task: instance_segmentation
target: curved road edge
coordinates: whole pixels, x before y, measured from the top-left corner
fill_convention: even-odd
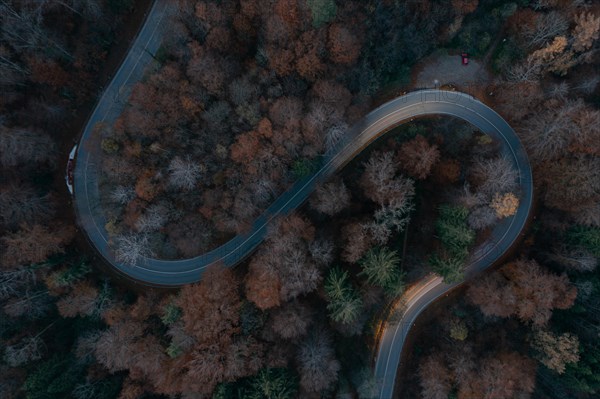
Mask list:
[[[395,321],[385,321],[379,341],[375,365],[375,377],[379,384],[378,399],[392,399],[394,393],[395,381],[406,339],[418,316],[432,303],[472,277],[497,263],[510,248],[519,240],[528,221],[533,203],[533,182],[531,169],[526,152],[514,131],[500,115],[484,105],[487,110],[485,117],[490,124],[484,127],[473,123],[484,132],[502,141],[501,151],[511,162],[518,172],[520,195],[520,203],[515,215],[498,223],[488,240],[478,246],[471,254],[465,269],[466,280],[455,284],[445,284],[440,276],[432,275],[427,276],[407,290],[391,313],[402,313]]]
[[[75,170],[75,202],[80,222],[90,240],[104,258],[120,272],[134,279],[154,285],[175,286],[199,281],[204,269],[212,264],[221,263],[227,266],[234,266],[251,253],[264,239],[271,221],[278,216],[289,214],[303,203],[318,184],[328,179],[372,142],[392,128],[420,116],[444,114],[464,119],[499,141],[505,154],[519,172],[522,191],[521,205],[515,216],[510,219],[510,226],[504,221],[500,225],[512,233],[521,231],[517,221],[524,225],[528,212],[524,207],[530,201],[531,177],[526,155],[513,130],[501,117],[488,107],[467,94],[437,90],[421,90],[399,97],[385,104],[366,115],[361,121],[350,129],[344,137],[329,153],[324,155],[321,168],[311,176],[297,182],[273,202],[253,223],[249,232],[239,235],[222,245],[198,257],[179,260],[167,260],[143,258],[134,266],[118,263],[109,247],[109,237],[104,227],[106,223],[99,204],[98,173],[94,156],[93,143],[85,143],[85,135],[79,147],[79,157]],[[487,253],[506,246],[507,241],[512,242],[514,237],[503,235],[501,229],[495,229],[494,234],[496,245],[478,250]]]
[[[298,182],[280,196],[254,223],[249,233],[237,236],[222,246],[196,258],[172,261],[145,258],[135,266],[118,264],[109,248],[105,222],[99,203],[97,151],[92,135],[94,126],[100,122],[113,122],[122,111],[134,84],[141,79],[161,43],[166,26],[163,22],[172,8],[170,0],[155,0],[150,13],[124,61],[100,99],[84,130],[78,149],[74,175],[74,201],[79,222],[97,251],[117,270],[134,279],[156,285],[173,286],[199,281],[203,271],[208,265],[219,262],[229,266],[237,264],[254,250],[266,236],[268,224],[277,216],[288,214],[302,204],[317,184],[335,173],[373,141],[395,126],[425,115],[449,115],[466,120],[498,140],[502,146],[502,151],[511,161],[518,171],[521,191],[520,206],[515,216],[504,220],[493,230],[491,239],[473,252],[467,270],[468,275],[493,265],[512,245],[518,238],[527,221],[532,204],[533,190],[531,171],[526,153],[513,130],[497,113],[472,97],[463,93],[434,90],[417,91],[395,99],[372,111],[358,124],[325,156],[321,169],[311,176]],[[380,399],[391,399],[400,356],[408,331],[416,318],[427,306],[456,286],[444,284],[439,277],[431,276],[419,283],[421,289],[408,291],[412,296],[404,301],[405,307],[400,322],[386,324],[379,346],[374,375],[381,382]]]

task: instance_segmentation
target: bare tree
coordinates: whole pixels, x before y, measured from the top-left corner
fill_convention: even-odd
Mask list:
[[[597,203],[600,191],[600,158],[592,156],[583,156],[581,155],[567,161],[561,162],[552,162],[545,164],[545,168],[543,171],[542,179],[546,186],[543,195],[545,203],[547,206],[571,212],[575,212],[589,207],[593,209],[594,204]],[[577,186],[577,190],[572,189]]]
[[[5,346],[4,360],[12,367],[18,367],[30,362],[41,359],[44,348],[44,343],[39,335],[32,337],[26,337],[15,344]]]
[[[112,201],[118,204],[125,205],[135,198],[136,195],[133,187],[128,187],[120,185],[115,187],[111,193],[110,197]]]
[[[342,180],[337,182],[330,182],[318,187],[311,198],[310,203],[311,207],[322,213],[330,216],[336,214],[349,205],[350,201],[350,193]]]
[[[14,7],[7,1],[0,2],[0,18],[2,22],[0,32],[2,38],[18,51],[41,52],[51,47],[61,53],[69,59],[73,58],[62,44],[52,38],[48,31],[45,29],[43,21],[43,9],[40,7],[22,7],[18,8]]]
[[[375,211],[374,220],[367,225],[372,237],[378,244],[383,245],[387,243],[393,232],[402,232],[410,221],[410,213],[413,209],[412,201],[395,202],[389,205],[384,205]]]
[[[478,191],[473,191],[469,183],[465,183],[462,189],[457,191],[456,197],[456,201],[459,205],[464,207],[468,209],[472,209],[480,206],[486,204],[487,200],[485,195]]]
[[[144,331],[143,323],[131,321],[123,321],[113,325],[102,333],[96,341],[95,352],[95,356],[99,363],[105,366],[109,371],[114,372],[121,370],[126,370],[134,365],[137,357],[135,352],[136,348],[134,344],[136,340]]]
[[[271,316],[271,322],[270,324],[273,331],[284,339],[296,339],[305,335],[312,321],[312,313],[310,308],[296,301],[294,301],[276,309]]]
[[[337,381],[340,364],[335,358],[330,336],[325,330],[318,328],[313,330],[306,340],[300,346],[298,353],[298,357],[300,377],[300,384],[303,389],[309,392],[321,392],[329,388]]]
[[[148,236],[144,234],[131,234],[129,235],[121,235],[115,238],[115,259],[119,262],[129,266],[134,266],[144,258],[153,256],[153,251],[150,249]]]
[[[562,82],[552,85],[548,91],[549,95],[560,100],[565,100],[569,93],[570,89],[568,82],[564,81],[560,81]]]
[[[386,202],[387,189],[390,181],[392,181],[397,171],[397,169],[393,161],[393,154],[390,152],[374,152],[365,164],[365,170],[361,182],[365,191],[366,195],[376,202],[382,204]]]
[[[381,383],[377,379],[373,373],[373,371],[366,367],[362,372],[359,373],[358,380],[355,385],[359,399],[371,399],[376,398],[379,392],[381,387]]]
[[[577,223],[583,225],[600,227],[600,202],[592,202],[590,205],[582,204],[580,208],[574,212],[573,216]]]
[[[93,357],[97,342],[100,337],[102,333],[102,330],[90,330],[92,331],[87,331],[77,337],[77,341],[75,345],[75,354],[79,360],[80,359],[84,361],[93,359]]]
[[[52,161],[55,154],[55,143],[48,135],[31,129],[14,128],[10,128],[0,125],[0,165],[7,167],[11,167],[23,164],[34,164]]]
[[[168,209],[161,204],[154,204],[147,209],[144,214],[139,217],[136,222],[136,228],[139,232],[143,233],[147,233],[160,230],[167,223],[168,219]]]
[[[530,25],[525,25],[523,32],[523,37],[531,48],[538,48],[557,36],[562,35],[567,32],[568,22],[559,11],[551,11],[549,12],[536,14],[537,17],[534,24]]]
[[[516,190],[518,173],[509,159],[505,157],[500,157],[493,159],[481,159],[475,162],[473,169],[473,174],[480,183],[478,190],[489,198],[498,193],[506,193]]]
[[[535,63],[529,60],[513,65],[508,69],[505,75],[508,82],[513,83],[533,82],[537,81],[541,72],[541,66],[539,63]]]
[[[258,96],[260,88],[255,84],[251,82],[249,76],[244,76],[234,80],[234,81],[229,84],[229,93],[231,101],[237,106],[245,104],[252,101]]]
[[[0,51],[0,86],[7,90],[7,86],[14,86],[22,84],[25,79],[30,72],[27,68],[11,60],[4,49]]]
[[[573,270],[581,272],[589,272],[595,270],[598,264],[598,259],[588,252],[582,249],[568,250],[564,248],[549,255],[549,258],[564,267]]]
[[[101,5],[98,0],[33,0],[35,1],[25,0],[36,4],[37,6],[46,10],[60,7],[65,8],[70,11],[91,20],[100,19],[103,15]]]
[[[36,274],[34,268],[25,268],[21,267],[16,269],[0,273],[0,300],[5,300],[10,297],[15,296],[25,296],[24,293],[36,280]]]
[[[267,203],[275,197],[277,188],[275,183],[271,180],[263,178],[256,181],[251,187],[253,195],[259,206],[268,204]]]
[[[311,256],[314,261],[320,265],[326,266],[330,265],[334,258],[334,245],[332,241],[327,239],[319,239],[312,241],[309,245],[309,251]]]
[[[578,90],[586,94],[592,94],[595,90],[597,86],[600,81],[600,77],[596,75],[585,75],[572,89]]]
[[[31,223],[35,221],[44,221],[53,215],[53,211],[49,195],[39,195],[30,185],[10,183],[0,187],[0,223],[12,229],[22,223]]]
[[[481,206],[473,209],[469,214],[468,221],[470,227],[477,230],[481,230],[489,227],[493,225],[497,220],[496,211],[488,206]]]
[[[328,129],[325,136],[325,148],[327,153],[331,153],[335,149],[337,144],[341,142],[341,141],[345,136],[349,128],[346,124],[335,124]]]
[[[90,316],[96,312],[97,307],[96,307],[98,296],[98,290],[87,283],[78,283],[70,293],[60,298],[56,305],[61,316],[65,318],[78,316]]]
[[[41,289],[36,291],[32,290],[27,290],[18,297],[12,298],[5,302],[3,309],[8,316],[16,318],[23,317],[30,320],[42,318],[47,316],[53,301],[46,289]]]
[[[571,141],[579,141],[581,136],[586,133],[580,127],[577,122],[577,117],[583,109],[583,103],[579,101],[567,101],[562,106],[547,108],[543,111],[535,114],[524,123],[522,130],[524,142],[531,154],[538,160],[545,160],[554,159],[563,156],[566,152]]]
[[[203,166],[189,158],[183,159],[177,156],[170,162],[168,170],[169,170],[169,183],[176,188],[187,190],[193,190],[203,171]]]
[[[246,296],[261,309],[267,309],[316,289],[322,277],[316,260],[312,259],[309,250],[309,245],[314,236],[314,228],[304,219],[295,214],[281,220],[270,233],[264,246],[252,259],[246,281]]]

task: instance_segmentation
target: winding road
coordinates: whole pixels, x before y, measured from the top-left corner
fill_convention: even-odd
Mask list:
[[[74,201],[79,223],[96,249],[115,269],[132,278],[152,285],[175,286],[200,281],[204,268],[217,262],[232,267],[248,256],[265,238],[270,223],[274,218],[291,213],[303,203],[318,184],[327,180],[372,142],[391,129],[414,118],[430,115],[447,115],[465,120],[498,141],[502,152],[513,164],[519,174],[520,205],[515,216],[504,220],[494,228],[489,240],[474,250],[468,263],[467,277],[494,264],[518,239],[527,221],[532,203],[532,175],[526,153],[512,128],[493,110],[471,96],[463,93],[438,90],[426,90],[416,91],[397,98],[375,109],[349,130],[342,140],[324,156],[320,169],[311,176],[297,182],[272,203],[253,223],[249,232],[235,237],[220,247],[195,258],[171,261],[157,259],[143,258],[134,266],[118,263],[109,247],[109,237],[105,228],[106,220],[99,201],[99,139],[92,134],[97,123],[112,123],[122,111],[133,86],[153,63],[153,56],[160,47],[168,15],[173,9],[169,0],[155,0],[153,7],[123,63],[100,99],[83,132],[77,152],[77,160],[74,173]],[[429,304],[456,286],[443,283],[440,277],[432,275],[410,288],[403,297],[400,321],[386,323],[382,333],[375,368],[375,376],[381,382],[380,399],[392,399],[395,377],[406,336],[415,319]]]

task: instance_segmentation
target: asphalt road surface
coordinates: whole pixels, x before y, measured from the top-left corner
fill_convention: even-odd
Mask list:
[[[423,112],[447,114],[466,120],[500,142],[502,154],[509,159],[518,172],[520,204],[516,214],[512,217],[504,219],[495,227],[488,240],[473,250],[468,261],[465,274],[467,278],[476,274],[495,264],[511,247],[519,238],[527,222],[532,207],[533,193],[532,174],[526,152],[512,128],[496,113],[485,105],[469,96],[463,94],[434,91],[412,93],[408,96],[421,96],[422,104],[410,109],[419,109]],[[389,399],[393,397],[395,379],[399,365],[404,344],[409,331],[418,316],[426,307],[459,284],[444,284],[440,276],[430,275],[411,287],[398,303],[399,317],[390,319],[400,320],[385,324],[379,343],[379,347],[375,367],[375,377],[380,384],[379,399]],[[401,97],[385,105],[386,110],[393,103],[402,99]],[[412,103],[411,99],[403,102]],[[390,110],[382,113],[394,112]],[[417,116],[411,111],[407,112]]]
[[[145,70],[153,64],[153,56],[159,48],[167,22],[168,14],[174,10],[168,0],[156,0],[144,24],[123,63],[100,99],[84,130],[78,149],[74,178],[74,201],[79,223],[98,252],[117,270],[132,278],[152,285],[175,286],[199,281],[205,268],[212,264],[221,263],[227,266],[234,266],[250,254],[264,239],[271,221],[277,217],[291,213],[305,201],[317,184],[327,180],[373,141],[394,127],[418,117],[430,115],[446,115],[463,119],[499,141],[504,155],[510,159],[519,173],[520,205],[515,216],[505,219],[495,228],[487,242],[474,250],[468,265],[467,275],[487,268],[502,256],[519,237],[528,217],[532,202],[532,176],[527,156],[514,131],[496,112],[467,94],[440,90],[420,90],[397,98],[372,111],[350,130],[336,146],[323,156],[320,169],[311,176],[297,182],[272,203],[265,212],[254,221],[249,232],[235,237],[220,247],[195,258],[171,261],[157,259],[143,258],[134,267],[117,262],[109,245],[109,238],[105,228],[106,220],[100,207],[98,182],[99,172],[100,141],[92,134],[97,123],[112,124],[124,108],[133,85],[142,78]],[[411,288],[404,297],[400,322],[386,324],[380,342],[375,374],[381,384],[380,399],[392,398],[395,378],[404,341],[410,327],[418,315],[433,301],[446,293],[453,286],[444,284],[439,277],[432,275]]]
[[[531,199],[531,173],[525,152],[513,130],[499,115],[482,103],[463,93],[435,90],[421,90],[399,97],[372,111],[359,123],[348,131],[345,137],[329,153],[324,155],[321,168],[313,175],[297,182],[272,203],[253,223],[249,232],[235,237],[218,248],[194,258],[178,260],[166,260],[143,258],[134,266],[118,263],[110,248],[108,235],[104,227],[106,222],[99,204],[97,157],[102,153],[95,148],[99,145],[93,138],[88,144],[85,134],[80,143],[74,177],[75,201],[80,223],[91,241],[105,259],[121,272],[137,280],[156,285],[175,286],[199,281],[204,269],[211,264],[221,263],[227,266],[234,266],[251,253],[265,238],[270,223],[274,218],[291,213],[305,201],[317,184],[328,179],[373,141],[392,128],[420,116],[446,114],[466,120],[499,141],[506,156],[513,161],[520,175],[522,195],[520,208],[514,217],[507,219],[496,228],[492,237],[495,244],[486,249],[479,262],[489,261],[492,255],[501,255],[517,237],[528,216]]]

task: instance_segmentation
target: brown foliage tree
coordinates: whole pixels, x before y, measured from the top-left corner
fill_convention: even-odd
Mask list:
[[[480,359],[479,363],[473,371],[459,387],[458,398],[508,399],[530,394],[532,393],[535,387],[535,372],[536,366],[533,360],[514,352],[502,352],[500,353],[485,357]]]
[[[187,68],[187,74],[192,82],[199,84],[206,88],[211,94],[218,95],[227,81],[228,72],[230,71],[231,67],[222,56],[216,54],[211,52],[201,52],[191,59]]]
[[[600,16],[595,16],[590,12],[583,12],[575,17],[576,26],[572,32],[573,38],[573,49],[576,51],[581,52],[590,48],[600,35]]]
[[[545,190],[543,194],[544,201],[547,206],[558,209],[571,212],[576,212],[586,208],[594,208],[600,199],[600,158],[592,156],[581,155],[573,158],[565,158],[555,162],[544,163],[542,168],[538,171],[542,174],[541,179],[545,184]]]
[[[457,160],[448,158],[443,158],[438,162],[436,163],[433,169],[433,177],[436,182],[443,183],[452,183],[457,182],[460,176],[460,171],[461,169],[460,164]]]
[[[541,363],[550,369],[555,371],[559,374],[564,374],[566,363],[577,363],[579,360],[579,340],[577,336],[567,333],[558,335],[546,330],[537,329],[533,334],[531,342],[531,346],[537,353],[537,357]]]
[[[48,85],[55,89],[65,86],[69,79],[69,75],[56,61],[44,59],[44,60],[37,57],[29,57],[27,62],[31,71],[31,80],[34,82]]]
[[[138,197],[146,201],[152,201],[158,194],[161,188],[156,178],[155,172],[151,170],[146,170],[138,179],[135,186],[135,191]]]
[[[289,29],[294,30],[299,28],[304,17],[297,0],[276,0],[273,10],[275,14],[284,22]]]
[[[433,399],[446,399],[448,396],[452,387],[452,376],[441,355],[437,354],[438,355],[431,355],[421,362],[419,369],[420,384],[423,397]]]
[[[486,315],[505,317],[515,316],[524,321],[540,326],[547,323],[554,308],[566,309],[573,305],[577,294],[577,289],[571,285],[566,275],[557,276],[546,271],[535,261],[519,260],[505,265],[497,271],[487,275],[468,289],[467,296],[472,302],[480,307],[481,311]]]
[[[238,290],[239,282],[231,270],[218,266],[210,266],[204,271],[201,283],[184,286],[180,292],[179,305],[182,309],[182,318],[187,333],[195,337],[199,342],[208,343],[216,343],[223,339],[227,339],[238,330],[241,299]]]
[[[273,45],[270,45],[265,48],[266,55],[268,59],[269,63],[269,67],[275,71],[278,75],[282,76],[286,76],[290,74],[294,71],[294,60],[295,58],[293,50],[278,47]]]
[[[258,262],[251,262],[249,268],[249,272],[247,276],[245,284],[246,288],[246,296],[251,301],[259,308],[263,310],[279,306],[280,302],[280,290],[281,283],[278,275],[270,268],[265,267]]]
[[[124,320],[113,325],[101,334],[96,344],[95,353],[96,359],[110,371],[113,372],[121,370],[126,370],[135,366],[136,351],[136,347],[134,346],[135,340],[143,334],[144,328],[142,323],[130,320]]]
[[[47,227],[37,224],[32,225],[22,225],[19,231],[7,235],[1,238],[4,245],[3,253],[1,257],[2,261],[1,266],[8,267],[33,263],[44,262],[50,255],[63,252],[66,244],[73,238],[74,232],[73,228],[69,227],[59,226],[52,231]]]
[[[340,24],[333,24],[329,27],[328,34],[328,41],[327,45],[329,52],[330,59],[334,62],[340,64],[350,65],[354,64],[359,57],[362,45],[356,36],[351,31]]]
[[[258,133],[254,131],[249,132],[238,135],[235,141],[230,148],[230,153],[231,159],[235,162],[243,164],[247,164],[251,163],[262,144]]]
[[[300,76],[309,81],[314,81],[326,71],[326,65],[323,61],[320,55],[323,53],[324,31],[320,30],[320,31],[311,30],[302,33],[296,42],[295,46],[296,66],[296,70]]]
[[[418,134],[415,138],[403,143],[400,148],[398,156],[398,160],[401,168],[411,176],[418,179],[425,179],[430,173],[433,167],[439,159],[439,151],[436,145],[430,145],[424,137]]]
[[[56,305],[60,314],[62,317],[89,316],[93,314],[96,309],[96,300],[98,296],[98,290],[87,282],[80,282],[74,286],[70,293],[62,297],[57,301]]]
[[[347,262],[354,263],[358,261],[374,244],[374,240],[369,231],[367,224],[355,221],[345,225],[342,229],[342,236],[344,241],[344,245],[342,255],[342,259]]]
[[[477,8],[479,1],[480,0],[452,0],[452,6],[458,14],[465,15],[472,12]]]

